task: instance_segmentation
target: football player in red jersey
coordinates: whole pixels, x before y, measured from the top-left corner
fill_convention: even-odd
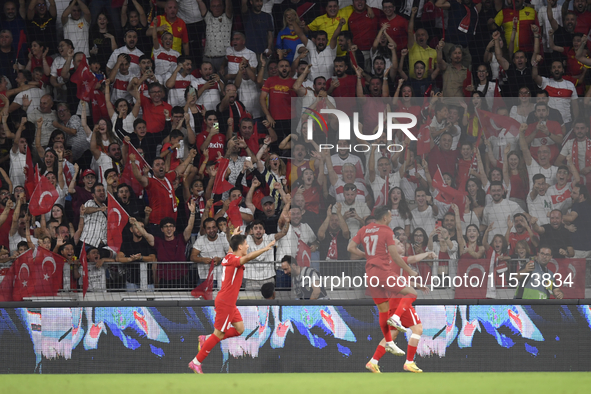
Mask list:
[[[393,231],[388,225],[391,219],[391,213],[388,207],[378,207],[374,212],[376,222],[363,227],[349,243],[348,250],[351,254],[352,258],[361,259],[367,258],[366,267],[366,275],[368,279],[367,294],[371,296],[378,308],[380,326],[386,341],[385,350],[394,354],[401,352],[393,342],[389,326],[392,325],[401,331],[407,331],[402,325],[399,318],[411,305],[417,294],[413,287],[399,287],[396,280],[399,276],[396,272],[400,266],[410,276],[417,276],[416,272],[412,270],[400,256],[396,245],[396,241]],[[395,315],[391,317],[388,300],[395,294],[402,298]],[[363,244],[365,253],[358,249],[358,244]],[[397,313],[398,319],[394,319]]]
[[[416,373],[423,372],[416,365],[414,358],[421,335],[423,330],[421,321],[412,304],[401,316],[401,321],[402,325],[412,332],[407,349],[407,358],[404,366],[404,370]],[[366,368],[374,373],[380,373],[378,363],[381,358],[386,352],[386,340],[382,339],[376,350],[372,359],[366,364]],[[403,260],[409,264],[415,264],[425,259],[436,259],[437,257],[434,252],[428,252],[408,257],[403,257]],[[394,314],[402,298],[390,298],[388,301],[390,315]],[[404,255],[405,252],[403,243],[397,240],[395,244],[400,255]],[[395,340],[398,334],[398,330],[394,327],[389,328],[395,331],[392,335],[392,340]],[[400,357],[405,354],[402,350],[396,347],[397,352],[392,353]],[[428,287],[417,286],[418,288],[428,292]]]
[[[196,373],[203,374],[201,364],[216,344],[222,340],[241,335],[244,330],[244,324],[236,303],[242,283],[245,268],[244,264],[258,257],[274,247],[275,239],[265,247],[259,250],[247,254],[248,246],[246,239],[246,235],[239,234],[239,228],[230,241],[230,253],[226,255],[221,263],[222,267],[222,282],[221,289],[217,295],[215,301],[215,306],[216,316],[214,324],[214,331],[212,335],[199,337],[199,354],[187,365]]]

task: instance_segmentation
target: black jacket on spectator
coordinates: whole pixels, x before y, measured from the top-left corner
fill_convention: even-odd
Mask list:
[[[559,250],[562,249],[566,250],[568,246],[572,246],[570,232],[562,224],[556,231],[550,224],[546,224],[542,226],[545,230],[544,234],[540,234],[540,245],[546,245],[550,247],[552,251],[552,255],[556,258],[560,257]]]
[[[502,90],[501,91],[504,97],[518,97],[518,93],[519,89],[525,86],[529,88],[530,92],[534,92],[537,88],[534,83],[532,77],[532,71],[530,67],[527,67],[521,71],[517,70],[514,64],[512,64],[506,72],[507,80],[502,86]]]

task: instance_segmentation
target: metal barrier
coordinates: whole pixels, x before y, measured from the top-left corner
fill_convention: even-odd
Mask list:
[[[119,263],[111,262],[105,264],[102,269],[94,269],[91,286],[84,300],[97,301],[144,300],[194,300],[191,291],[206,279],[197,275],[198,268],[207,265],[190,262]],[[364,278],[366,260],[313,260],[310,265],[318,272],[329,299],[342,300],[367,299],[365,283],[361,283],[352,278]],[[452,281],[441,283],[441,273],[450,278],[458,277],[458,259],[439,260],[426,260],[420,263],[421,267],[414,266],[425,280],[423,284],[432,290],[427,293],[419,292],[418,298],[428,300],[456,299],[456,287]],[[72,283],[71,266],[64,263],[63,278],[63,286],[57,297],[30,297],[31,300],[57,300],[78,301],[82,300],[82,289],[80,285]],[[258,268],[268,264],[274,265],[275,276],[270,281],[275,283],[275,298],[281,300],[295,299],[294,290],[291,285],[291,278],[283,273],[279,262],[257,262]],[[149,278],[167,265],[188,266],[183,268],[184,276],[175,286],[174,281],[154,286]],[[495,283],[495,299],[514,299],[515,287],[503,286]],[[591,259],[587,259],[586,263],[583,299],[591,299],[591,270],[589,266]],[[243,287],[239,298],[248,300],[263,299],[259,287],[251,287],[247,290]],[[220,283],[221,267],[217,266],[214,275],[213,299],[219,289]],[[137,272],[130,274],[136,267],[139,271],[139,284],[128,286],[127,277],[138,278]],[[510,260],[508,266],[508,272],[517,272],[519,260]],[[434,277],[440,282],[433,286]],[[101,288],[95,284],[105,284]],[[120,275],[124,269],[128,272]]]

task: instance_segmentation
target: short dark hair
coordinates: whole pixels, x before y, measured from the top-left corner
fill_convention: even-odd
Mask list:
[[[216,219],[216,224],[219,228],[220,223],[224,223],[223,222],[227,223],[228,221],[226,217],[218,217],[220,218]]]
[[[160,220],[159,227],[162,228],[166,225],[168,224],[172,224],[173,225],[176,227],[176,223],[175,219],[174,219],[170,217],[166,217]]]
[[[381,206],[375,209],[373,214],[376,220],[381,220],[384,216],[390,212],[390,211],[389,207],[385,206]]]
[[[108,178],[109,174],[114,173],[116,174],[114,175],[118,175],[119,173],[116,167],[108,169],[104,173],[104,177],[105,179]],[[112,143],[111,145],[113,145]]]
[[[503,189],[503,183],[500,181],[491,181],[490,184],[490,188],[492,188],[494,186],[501,186]]]
[[[174,129],[170,132],[169,137],[170,139],[182,137],[184,138],[184,134],[179,130],[178,129]]]
[[[145,120],[143,119],[137,119],[133,122],[133,126],[134,130],[136,129],[139,124],[143,124],[147,126],[147,124]]]
[[[543,249],[548,249],[550,251],[550,255],[553,255],[552,248],[546,244],[545,244],[538,246],[538,252],[539,252]]]
[[[275,290],[275,286],[273,283],[269,282],[262,285],[261,289],[261,293],[264,298],[265,299],[269,299],[274,296]]]
[[[206,227],[208,223],[212,222],[217,226],[216,220],[214,218],[210,217],[207,218],[202,221],[202,225],[204,228]]]
[[[103,187],[104,189],[104,185],[102,183],[96,182],[95,182],[91,189],[91,194],[95,194],[96,192],[96,188],[99,187]]]
[[[264,228],[265,226],[263,221],[259,219],[258,219],[256,220],[255,220],[251,223],[253,227],[257,225],[259,225],[263,227]]]
[[[286,262],[290,265],[298,266],[297,260],[293,257],[289,255],[284,255],[280,262],[281,263]]]
[[[546,178],[544,174],[538,173],[539,174],[535,174],[532,179],[533,183],[535,183],[535,181],[539,179],[543,179],[545,180]]]
[[[231,237],[230,242],[230,246],[234,252],[238,250],[239,246],[243,244],[246,240],[246,235],[240,234],[238,234]]]
[[[17,251],[20,247],[24,247],[28,249],[29,249],[29,247],[27,241],[22,241],[18,242],[17,247]]]
[[[344,191],[357,190],[357,186],[353,183],[348,183],[344,185],[343,190]]]

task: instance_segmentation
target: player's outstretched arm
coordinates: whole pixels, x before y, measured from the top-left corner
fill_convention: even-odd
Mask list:
[[[275,246],[275,240],[273,240],[273,241],[263,248],[257,251],[252,252],[248,254],[240,259],[240,264],[242,265],[254,259],[255,259]]]
[[[358,250],[358,245],[355,241],[351,240],[349,244],[347,249],[350,254],[352,259],[361,260],[366,258],[366,254],[359,249]]]
[[[407,263],[410,264],[414,264],[426,259],[434,260],[437,259],[437,255],[433,252],[426,252],[416,255],[407,257]]]
[[[406,262],[401,258],[397,250],[396,249],[396,245],[393,244],[388,246],[388,251],[392,259],[395,263],[409,274],[409,276],[417,276],[417,273],[408,266]]]

